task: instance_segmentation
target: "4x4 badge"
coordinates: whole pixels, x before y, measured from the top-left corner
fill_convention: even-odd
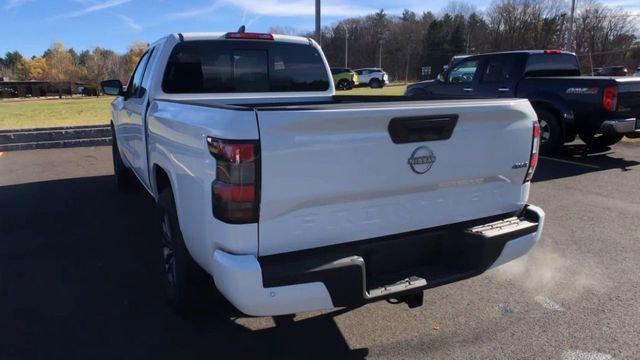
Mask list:
[[[436,160],[436,156],[430,148],[426,146],[421,146],[416,148],[408,159],[408,163],[412,171],[417,174],[423,174],[429,171]]]

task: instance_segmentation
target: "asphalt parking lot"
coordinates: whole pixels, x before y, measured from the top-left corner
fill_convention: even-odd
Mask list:
[[[224,304],[196,322],[187,322],[174,315],[164,303],[158,271],[160,258],[152,224],[152,199],[142,191],[122,194],[116,190],[112,176],[110,147],[43,150],[0,153],[0,359],[83,359],[230,358],[316,358],[595,359],[640,359],[640,226],[640,142],[625,142],[603,152],[593,152],[578,143],[568,148],[566,155],[542,159],[532,188],[531,202],[542,207],[548,215],[541,241],[529,256],[475,278],[427,291],[423,307],[416,309],[380,302],[349,311],[304,314],[291,318],[251,318],[238,316]]]

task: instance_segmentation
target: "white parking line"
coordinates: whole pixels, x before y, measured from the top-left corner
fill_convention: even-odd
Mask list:
[[[540,158],[547,160],[570,164],[575,165],[582,166],[595,169],[601,169],[601,167],[594,165],[577,162],[566,160],[549,157],[544,156],[540,156]]]
[[[564,311],[564,308],[554,301],[546,297],[541,296],[537,296],[536,298],[535,296],[535,301],[537,302],[545,308],[550,310],[559,311]]]
[[[562,360],[612,360],[613,356],[604,353],[594,352],[589,352],[581,351],[572,350],[563,352]]]

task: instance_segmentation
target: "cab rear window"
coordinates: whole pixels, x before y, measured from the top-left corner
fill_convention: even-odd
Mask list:
[[[326,69],[320,53],[313,46],[302,44],[283,43],[268,41],[252,41],[213,40],[209,41],[192,41],[180,43],[174,47],[167,65],[162,85],[164,93],[233,93],[325,91],[329,89],[329,81]]]
[[[526,66],[525,75],[530,77],[539,76],[580,76],[580,71],[579,66],[576,56],[569,54],[531,54],[528,58]]]

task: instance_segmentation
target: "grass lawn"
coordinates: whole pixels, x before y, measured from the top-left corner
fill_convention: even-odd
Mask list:
[[[352,90],[342,91],[336,91],[336,95],[394,95],[403,96],[406,86],[402,84],[392,84],[380,89],[373,89],[368,87],[364,87],[354,88]]]
[[[42,127],[75,125],[108,124],[110,119],[110,103],[114,98],[104,96],[99,98],[91,97],[82,97],[58,99],[32,99],[0,100],[0,129]],[[406,86],[399,84],[393,84],[380,89],[372,89],[367,87],[357,88],[347,91],[339,91],[336,95],[403,95]]]
[[[113,98],[104,96],[99,98],[91,97],[83,98],[41,99],[0,100],[0,129],[13,128],[23,128],[93,124],[108,124],[110,119],[110,107],[109,105]]]

